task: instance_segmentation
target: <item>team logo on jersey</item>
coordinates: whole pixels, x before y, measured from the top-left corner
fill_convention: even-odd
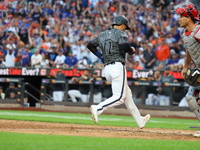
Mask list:
[[[124,40],[127,41],[128,41],[128,38],[127,37],[123,37]]]
[[[187,70],[186,75],[189,76],[191,72],[190,70]]]

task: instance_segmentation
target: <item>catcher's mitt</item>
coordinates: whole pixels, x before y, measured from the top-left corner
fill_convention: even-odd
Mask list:
[[[195,69],[188,69],[185,73],[185,82],[186,82],[190,85],[195,87],[200,86],[200,70],[197,68],[193,68]]]

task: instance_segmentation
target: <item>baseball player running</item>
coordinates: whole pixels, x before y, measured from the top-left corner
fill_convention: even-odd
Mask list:
[[[183,42],[186,49],[186,56],[185,63],[183,69],[181,73],[187,83],[191,85],[189,88],[185,98],[190,108],[194,113],[200,122],[200,101],[197,100],[195,96],[196,96],[196,92],[200,87],[200,82],[198,82],[198,76],[199,78],[198,70],[197,68],[193,69],[189,69],[189,66],[192,61],[199,67],[200,65],[200,25],[196,22],[200,20],[198,12],[194,4],[190,3],[184,3],[180,5],[179,5],[175,8],[175,12],[180,15],[179,21],[180,27],[184,27],[181,33],[182,39]],[[196,136],[200,137],[200,131],[196,134],[193,135]],[[199,91],[198,94],[199,96]]]
[[[90,41],[87,46],[89,50],[102,60],[105,66],[105,77],[111,84],[112,91],[113,95],[109,98],[102,102],[97,105],[91,105],[90,109],[91,109],[92,116],[94,123],[98,123],[98,116],[103,113],[103,111],[111,107],[114,107],[123,103],[124,103],[131,114],[134,118],[139,128],[143,128],[150,118],[150,115],[148,114],[144,117],[140,115],[140,113],[138,109],[134,103],[132,97],[132,92],[127,84],[127,80],[125,64],[125,53],[134,53],[135,49],[131,47],[128,42],[128,36],[125,32],[125,30],[130,29],[128,25],[129,23],[128,19],[124,16],[116,16],[113,21],[111,28],[99,34]],[[99,48],[102,50],[102,53],[96,49]]]

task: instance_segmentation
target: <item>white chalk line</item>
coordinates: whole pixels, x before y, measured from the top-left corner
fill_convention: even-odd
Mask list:
[[[65,116],[57,115],[51,114],[53,115],[41,114],[37,114],[31,113],[31,114],[27,112],[25,113],[27,114],[22,113],[18,113],[14,112],[16,113],[8,112],[0,112],[0,115],[9,116],[13,116],[30,117],[36,117],[53,118],[69,119],[86,120],[91,120],[91,117],[75,116],[76,115],[72,116]],[[114,115],[113,118],[106,118],[105,116],[101,116],[100,118],[99,116],[99,121],[110,121],[117,122],[115,121],[131,122],[135,122],[135,120],[134,119],[130,119],[124,118],[126,119],[116,118]],[[151,119],[150,122],[153,123],[169,123],[168,121],[159,121]],[[182,124],[194,125],[194,123],[184,122],[181,123]],[[181,122],[170,122],[171,125],[172,124],[181,124],[179,123]],[[200,125],[200,123],[195,123],[195,127],[196,126]]]

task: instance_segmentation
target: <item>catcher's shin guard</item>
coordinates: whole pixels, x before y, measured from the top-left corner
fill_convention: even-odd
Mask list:
[[[190,95],[186,95],[186,97],[185,97],[188,104],[190,108],[195,114],[199,121],[200,121],[200,108],[197,103],[196,100],[196,98]]]
[[[200,122],[200,108],[199,105],[197,109],[193,111]]]

